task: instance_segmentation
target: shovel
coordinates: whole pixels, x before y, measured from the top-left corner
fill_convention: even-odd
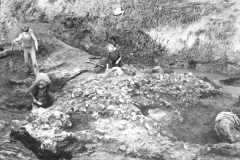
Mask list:
[[[9,66],[11,70],[13,70],[13,66],[14,68],[12,58],[14,46],[14,44],[13,44],[10,57],[9,60]]]
[[[86,63],[96,64],[94,65],[99,66],[104,68],[106,67],[102,65],[91,61],[86,61]]]

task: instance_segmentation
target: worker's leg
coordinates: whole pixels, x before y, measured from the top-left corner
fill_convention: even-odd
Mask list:
[[[30,52],[31,57],[32,61],[33,68],[35,76],[36,76],[39,71],[38,68],[37,60],[36,59],[36,55],[35,48],[33,47],[31,47]]]
[[[30,68],[29,59],[29,49],[25,48],[24,48],[24,61],[27,68],[28,73],[29,72],[31,67]]]

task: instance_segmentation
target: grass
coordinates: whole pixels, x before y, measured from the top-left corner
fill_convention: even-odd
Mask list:
[[[201,17],[205,16],[213,12],[217,13],[221,12],[219,8],[211,4],[205,3],[184,3],[183,0],[170,0],[172,1],[164,0],[154,0],[150,1],[140,0],[122,0],[122,8],[124,11],[124,15],[117,17],[110,15],[104,18],[99,18],[98,21],[101,25],[103,20],[103,26],[105,29],[103,34],[108,34],[106,39],[110,39],[111,37],[115,37],[121,45],[133,46],[133,51],[144,50],[148,53],[152,53],[159,49],[159,45],[158,45],[142,31],[163,26],[169,26],[173,27],[180,26],[186,26],[201,19]]]
[[[141,54],[149,55],[164,54],[164,47],[158,44],[147,34],[143,31],[153,28],[156,28],[164,26],[168,26],[172,28],[181,26],[185,27],[195,22],[199,21],[203,17],[213,13],[217,14],[221,12],[221,6],[217,6],[209,3],[187,3],[182,0],[153,0],[149,1],[143,0],[122,0],[121,4],[124,14],[120,16],[114,16],[112,13],[111,6],[104,6],[100,1],[94,6],[96,13],[88,15],[84,17],[65,19],[63,23],[66,27],[66,21],[72,21],[72,27],[67,27],[67,28],[72,30],[71,32],[77,33],[73,41],[76,39],[83,39],[85,36],[84,30],[89,31],[88,35],[95,44],[102,45],[106,44],[112,39],[113,39],[129,53],[141,52]],[[215,36],[219,38],[226,38],[229,31],[222,32],[217,26],[212,28],[201,30],[195,33],[196,35],[208,32],[215,29]],[[101,17],[99,13],[105,13],[106,16]],[[227,25],[224,27],[228,28]]]

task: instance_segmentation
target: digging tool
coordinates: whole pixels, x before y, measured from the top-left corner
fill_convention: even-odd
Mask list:
[[[14,46],[14,43],[12,46],[11,54],[9,60],[9,66],[11,70],[13,70],[13,66],[14,68],[12,58]]]
[[[85,62],[87,63],[96,64],[94,65],[99,66],[103,68],[104,68],[106,67],[102,65],[91,61],[90,60]]]
[[[93,59],[101,59],[103,57],[99,56],[93,56],[89,58],[90,60]]]

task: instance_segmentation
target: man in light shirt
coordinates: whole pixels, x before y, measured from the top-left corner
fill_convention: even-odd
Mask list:
[[[38,49],[38,42],[32,30],[28,26],[24,26],[22,30],[23,31],[19,36],[19,37],[13,40],[12,43],[14,44],[19,41],[22,40],[22,45],[24,52],[24,61],[27,67],[27,72],[30,72],[31,67],[29,63],[29,54],[30,54],[32,62],[34,73],[36,75],[38,71],[38,66],[36,58],[36,52]]]

